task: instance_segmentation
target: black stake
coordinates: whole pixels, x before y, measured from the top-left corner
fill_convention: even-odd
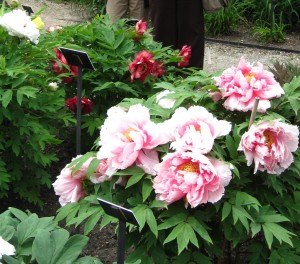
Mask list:
[[[121,220],[119,221],[118,236],[118,240],[117,257],[117,264],[124,264],[125,256],[125,251],[126,233],[126,222],[125,222]]]

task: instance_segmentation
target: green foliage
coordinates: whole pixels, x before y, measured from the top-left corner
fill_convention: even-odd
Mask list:
[[[88,241],[88,237],[78,234],[71,236],[68,231],[62,228],[58,227],[57,222],[51,217],[45,217],[39,218],[36,214],[26,213],[15,208],[10,208],[1,214],[0,215],[0,236],[14,246],[16,250],[15,256],[3,256],[4,263],[13,263],[17,264],[26,263],[49,264],[82,263],[87,263],[102,264],[98,259],[87,256],[83,258],[78,258]]]
[[[240,15],[236,7],[235,8],[235,3],[240,1],[230,0],[228,6],[215,13],[205,13],[205,27],[208,34],[213,36],[218,35],[226,35],[232,33],[237,27],[241,22],[244,19]]]
[[[41,44],[37,46],[32,45],[29,41],[10,36],[1,26],[0,31],[1,46],[0,49],[0,123],[1,127],[0,136],[0,168],[1,173],[0,188],[0,198],[8,196],[8,192],[36,204],[41,204],[39,197],[40,190],[42,186],[50,187],[51,183],[50,177],[46,168],[50,166],[57,159],[55,151],[53,147],[61,143],[58,127],[62,127],[72,120],[72,116],[65,111],[64,107],[65,93],[64,89],[58,89],[55,93],[48,89],[49,82],[57,82],[59,79],[50,71],[51,60],[52,56],[46,45]]]

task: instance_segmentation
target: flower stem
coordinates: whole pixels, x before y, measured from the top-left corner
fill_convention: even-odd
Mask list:
[[[257,111],[259,100],[260,99],[256,98],[254,104],[251,115],[249,123],[248,130],[249,130],[254,121]]]

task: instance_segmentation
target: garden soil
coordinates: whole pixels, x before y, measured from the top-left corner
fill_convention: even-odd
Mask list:
[[[269,44],[269,49],[276,48],[299,51],[297,52],[285,52],[281,50],[270,50],[244,46],[239,44],[249,43],[255,45],[262,45],[254,40],[247,30],[241,29],[230,36],[223,36],[218,39],[227,42],[235,42],[235,45],[215,42],[210,40],[206,40],[204,69],[208,72],[212,73],[218,70],[222,70],[235,65],[236,67],[242,55],[248,62],[261,62],[265,67],[272,66],[274,62],[278,61],[282,63],[288,62],[300,67],[300,32],[287,34],[285,43],[274,45]],[[55,2],[43,0],[20,0],[22,5],[30,6],[36,14],[42,7],[47,7],[41,15],[42,20],[45,24],[45,28],[58,25],[63,26],[72,25],[89,20],[88,13],[83,7],[60,0],[60,2]],[[116,262],[117,250],[117,239],[114,226],[110,226],[103,230],[96,229],[89,235],[90,239],[89,243],[83,254],[97,257],[105,264]],[[59,207],[58,198],[54,195],[53,190],[46,190],[42,196],[44,202],[44,206],[42,210],[25,205],[20,200],[7,201],[7,204],[1,204],[1,209],[10,206],[14,206],[23,209],[28,209],[32,212],[36,212],[41,216],[50,216],[55,215],[56,211]],[[68,163],[73,156],[72,153],[64,153],[61,163],[61,167]],[[60,167],[57,166],[50,171],[54,178],[59,174]],[[79,230],[72,230],[73,233]]]

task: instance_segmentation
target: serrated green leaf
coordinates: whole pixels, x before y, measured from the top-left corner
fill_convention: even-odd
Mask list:
[[[267,230],[280,242],[281,245],[282,241],[288,244],[292,247],[293,247],[293,244],[290,237],[296,235],[286,229],[275,223],[264,223],[263,225],[264,231]]]
[[[96,169],[100,163],[102,161],[97,159],[98,158],[94,158],[90,163],[88,168],[87,171],[87,175],[88,179],[94,172],[95,174]]]
[[[13,91],[11,90],[6,90],[3,94],[1,99],[2,101],[2,105],[5,109],[6,108],[12,99],[13,93]]]
[[[237,148],[233,139],[230,135],[227,135],[226,137],[225,144],[226,142],[226,147],[230,155],[230,156],[233,160],[237,158],[238,155]]]
[[[192,226],[196,233],[197,233],[206,241],[211,244],[213,243],[211,238],[207,230],[203,225],[201,222],[200,222],[195,218],[190,216],[187,221]]]
[[[164,241],[164,244],[166,244],[173,240],[177,239],[178,236],[181,235],[182,230],[184,225],[184,222],[182,222],[180,223],[174,227],[170,234],[167,237]]]
[[[271,249],[273,241],[273,235],[265,225],[262,225],[264,233],[265,238],[268,246],[269,248],[270,249]]]
[[[21,87],[17,90],[20,90],[21,93],[29,98],[36,98],[36,94],[37,94],[39,90],[37,88],[30,86],[25,86]]]
[[[22,91],[18,89],[17,92],[17,101],[20,106],[22,105],[23,99],[23,95]]]
[[[153,212],[149,207],[146,211],[146,221],[149,226],[149,227],[151,231],[155,236],[156,238],[158,237],[158,233],[157,222]]]
[[[166,90],[171,90],[171,91],[175,89],[175,86],[172,84],[168,82],[158,82],[160,83],[155,83],[155,88],[162,88]]]
[[[144,175],[145,174],[138,174],[130,176],[129,180],[128,181],[125,188],[128,188],[142,180],[142,179]]]
[[[174,215],[169,218],[165,219],[158,227],[158,230],[169,229],[171,227],[178,225],[180,223],[181,223],[187,219],[187,218],[186,214],[182,213],[179,213]]]
[[[143,202],[147,201],[146,200],[150,195],[153,190],[152,183],[150,180],[144,180],[142,186],[142,192]]]
[[[252,233],[252,238],[258,233],[261,231],[261,224],[259,224],[254,222],[250,224],[250,228]]]
[[[222,221],[223,221],[227,218],[231,211],[231,204],[230,204],[227,202],[225,202],[222,209]]]

